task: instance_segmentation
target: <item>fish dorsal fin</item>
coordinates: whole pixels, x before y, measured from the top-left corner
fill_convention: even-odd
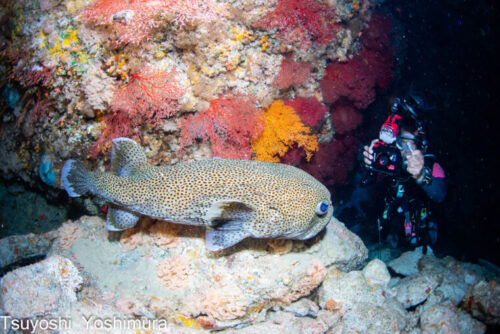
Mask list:
[[[127,138],[117,138],[113,139],[111,167],[113,173],[119,176],[134,176],[140,169],[140,168],[148,165],[147,158],[142,148],[134,140]]]
[[[107,215],[106,227],[108,231],[120,231],[131,228],[137,224],[139,218],[136,214],[114,207],[109,207]]]
[[[216,201],[211,206],[206,215],[209,226],[206,232],[206,247],[211,251],[216,251],[224,249],[234,245],[246,238],[252,236],[246,227],[249,221],[255,213],[255,209],[249,205],[243,202],[235,200]]]
[[[206,220],[208,221],[208,225],[212,227],[217,227],[221,229],[227,229],[229,226],[224,227],[228,221],[238,221],[243,223],[249,220],[255,213],[255,209],[249,205],[243,202],[236,200],[224,200],[214,202],[209,209],[206,214]]]

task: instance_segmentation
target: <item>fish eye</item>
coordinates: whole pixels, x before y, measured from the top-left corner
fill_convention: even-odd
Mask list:
[[[328,212],[329,204],[324,202],[320,202],[317,207],[315,211],[316,214],[320,216],[324,215]]]

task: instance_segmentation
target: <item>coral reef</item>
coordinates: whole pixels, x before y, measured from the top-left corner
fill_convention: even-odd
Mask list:
[[[365,0],[188,1],[76,1],[8,1],[0,7],[0,65],[2,97],[0,116],[0,174],[3,179],[22,182],[54,197],[61,193],[57,175],[65,159],[81,159],[93,170],[105,171],[110,138],[130,136],[145,146],[148,160],[155,164],[213,158],[253,159],[294,164],[328,185],[344,183],[355,164],[358,141],[356,132],[376,94],[388,88],[392,81],[394,56],[390,38],[392,23],[388,15],[372,11],[378,2]],[[206,251],[203,228],[145,219],[136,227],[120,233],[106,231],[102,218],[86,216],[60,225],[67,211],[76,203],[96,215],[104,208],[99,198],[75,199],[61,207],[41,210],[40,197],[24,194],[24,202],[10,196],[23,191],[14,185],[0,188],[3,232],[14,234],[30,230],[44,234],[11,235],[0,240],[0,265],[3,275],[0,292],[1,314],[32,320],[44,316],[72,318],[72,333],[98,332],[99,318],[127,318],[149,324],[133,330],[123,329],[122,333],[185,333],[217,330],[222,333],[267,331],[271,333],[402,332],[485,332],[485,324],[499,325],[498,278],[480,266],[466,264],[449,257],[439,258],[418,249],[388,263],[394,277],[381,260],[367,261],[368,251],[360,239],[334,218],[324,231],[310,240],[246,240],[227,251],[215,252]]]
[[[3,9],[5,25],[1,41],[10,40],[1,51],[2,63],[0,71],[8,80],[1,92],[8,112],[3,113],[1,123],[2,146],[0,152],[3,162],[1,172],[4,178],[21,178],[32,186],[39,187],[37,177],[44,154],[51,157],[53,171],[58,172],[64,160],[71,156],[103,169],[108,160],[104,154],[109,147],[109,139],[120,136],[133,136],[149,147],[148,156],[153,162],[169,162],[212,156],[206,152],[208,146],[199,144],[199,138],[211,146],[215,156],[245,158],[267,155],[267,160],[277,161],[281,156],[274,151],[268,153],[251,151],[249,142],[263,129],[250,117],[279,99],[291,101],[304,124],[312,126],[311,135],[327,133],[328,122],[321,122],[324,116],[319,80],[323,75],[327,62],[343,61],[358,52],[354,47],[360,41],[359,33],[370,20],[373,1],[283,1],[273,2],[240,0],[228,2],[190,0],[186,1],[75,1],[34,3],[24,0],[6,3]],[[385,45],[383,20],[377,20],[365,48],[382,52],[377,45]],[[213,111],[229,100],[228,94],[235,97],[231,109],[219,114]],[[314,145],[311,141],[306,152],[306,160],[312,156]],[[203,135],[210,125],[217,127],[210,136]],[[192,121],[181,126],[170,126],[186,118]],[[47,177],[49,185],[57,189],[61,186]]]

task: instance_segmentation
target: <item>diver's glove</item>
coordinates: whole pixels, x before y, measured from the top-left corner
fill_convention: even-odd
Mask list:
[[[416,182],[420,185],[428,185],[432,184],[432,172],[428,166],[424,166],[422,169],[421,174],[421,176],[417,178]]]

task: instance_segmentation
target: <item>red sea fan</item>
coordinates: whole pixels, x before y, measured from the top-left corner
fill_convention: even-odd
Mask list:
[[[297,113],[300,117],[303,123],[311,127],[316,127],[323,118],[325,114],[328,110],[328,107],[320,102],[314,97],[299,97],[292,100],[286,100],[285,105],[291,106]]]
[[[309,63],[299,61],[297,62],[289,57],[285,57],[282,61],[279,72],[273,80],[272,85],[280,88],[281,89],[285,89],[291,86],[299,86],[306,82],[309,79],[312,67]]]
[[[141,72],[132,74],[128,83],[124,86],[117,89],[112,100],[111,105],[113,112],[125,112],[133,123],[138,126],[144,124],[150,124],[154,126],[162,125],[164,120],[176,114],[178,110],[177,100],[184,94],[185,90],[175,78],[176,72],[175,66],[169,71],[165,69],[156,69],[149,66]]]
[[[99,154],[103,152],[108,148],[110,144],[112,139],[119,137],[132,137],[136,136],[137,130],[130,117],[126,113],[122,112],[111,112],[105,116],[101,124],[101,133],[97,141],[89,147],[88,151],[90,156],[95,160]]]
[[[85,9],[82,14],[83,20],[94,22],[100,25],[109,25],[114,24],[120,37],[115,43],[116,46],[129,43],[134,44],[138,44],[143,40],[150,37],[154,29],[158,27],[160,23],[159,16],[165,9],[165,1],[137,0],[126,1],[120,0],[96,0],[92,6]]]
[[[303,47],[307,47],[312,41],[321,44],[328,44],[334,39],[336,30],[337,31],[335,9],[328,5],[327,1],[317,0],[279,0],[275,9],[260,19],[255,26],[267,30],[274,29],[278,29],[278,36],[284,38],[286,43],[300,42]]]
[[[250,159],[252,151],[250,142],[258,136],[264,128],[264,121],[263,112],[256,108],[255,97],[244,95],[233,95],[226,94],[216,99],[212,100],[208,109],[202,111],[196,115],[184,120],[180,122],[181,134],[181,149],[192,143],[198,138],[211,142],[214,155],[221,158],[238,159]]]
[[[89,149],[89,153],[91,157],[96,158],[99,153],[101,153],[113,138],[127,136],[137,136],[140,127],[146,124],[154,126],[161,126],[166,118],[169,118],[178,112],[178,107],[177,100],[184,94],[185,90],[175,79],[176,69],[174,66],[170,71],[161,68],[157,69],[150,67],[146,67],[143,71],[132,74],[127,84],[116,89],[111,104],[111,110],[105,117],[102,123],[102,132],[99,138]]]
[[[218,4],[216,0],[182,0],[184,1],[173,0],[96,0],[93,5],[85,9],[82,14],[83,20],[94,22],[99,25],[113,25],[120,37],[114,44],[116,46],[129,43],[134,44],[139,44],[143,40],[151,37],[155,29],[164,21],[167,14],[173,15],[173,20],[178,26],[182,26],[188,22],[203,21],[210,22],[225,14],[226,10],[223,5]]]

